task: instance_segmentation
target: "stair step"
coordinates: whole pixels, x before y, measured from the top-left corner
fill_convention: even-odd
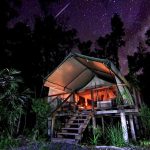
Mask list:
[[[62,128],[62,130],[79,130],[79,128]]]
[[[80,125],[84,123],[79,122],[81,123],[67,123],[67,125]]]
[[[90,115],[75,115],[72,117],[88,117]]]
[[[76,133],[71,133],[61,132],[56,134],[61,135],[71,135],[78,136],[80,134]]]
[[[70,121],[84,121],[88,119],[80,119],[76,118],[78,119],[70,119]]]
[[[52,138],[52,140],[51,138],[52,142],[57,143],[57,142],[61,143],[59,142],[64,143],[68,143],[73,144],[71,143],[76,143],[78,142],[74,139],[62,138]]]

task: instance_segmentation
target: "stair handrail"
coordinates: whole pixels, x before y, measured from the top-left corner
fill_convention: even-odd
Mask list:
[[[74,92],[71,93],[67,96],[68,97],[64,99],[62,103],[55,108],[51,113],[50,116],[56,115],[55,114],[60,107],[61,109],[61,107],[70,97],[70,95],[71,97]]]

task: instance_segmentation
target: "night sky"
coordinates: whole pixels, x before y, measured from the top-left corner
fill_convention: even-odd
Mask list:
[[[126,38],[126,46],[121,49],[120,57],[122,61],[122,68],[126,68],[127,64],[126,55],[135,52],[139,41],[143,39],[145,31],[150,27],[150,0],[60,0],[59,3],[55,3],[49,8],[51,13],[55,16],[66,6],[69,6],[56,18],[59,20],[66,18],[67,20],[68,18],[67,25],[70,28],[75,28],[78,32],[78,37],[83,41],[91,40],[95,46],[95,42],[98,37],[110,33],[111,29],[110,23],[112,15],[115,13],[119,14],[124,24],[126,35],[125,40]],[[36,0],[24,0],[22,8],[20,10],[20,16],[16,19],[18,20],[27,22],[30,26],[33,22],[33,17],[37,15],[42,15],[40,8]],[[126,72],[126,69],[123,70]]]

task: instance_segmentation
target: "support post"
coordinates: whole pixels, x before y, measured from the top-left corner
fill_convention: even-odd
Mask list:
[[[138,122],[138,119],[136,115],[134,115],[133,118],[134,118],[135,126],[137,132],[137,136],[141,135],[142,131],[142,128],[141,130]]]
[[[54,130],[55,118],[55,116],[52,116],[51,123],[51,140],[53,138]]]
[[[94,134],[96,126],[96,119],[94,115],[93,114],[92,119],[93,130],[93,134]]]
[[[136,137],[135,130],[134,126],[133,115],[129,115],[129,120],[131,131],[132,138],[135,142],[136,141]]]
[[[94,111],[94,99],[93,90],[91,88],[91,94],[92,106],[92,111]]]
[[[52,122],[51,117],[48,117],[48,137],[51,138],[51,124]]]
[[[139,104],[140,108],[142,105],[141,95],[139,91],[137,92]]]
[[[76,106],[75,102],[76,104],[75,97],[75,93],[73,93],[73,107],[74,105],[73,110],[75,114],[76,111]]]
[[[135,123],[135,127],[137,131],[138,134],[140,128],[138,122],[137,116],[135,115],[133,116]]]
[[[103,134],[104,132],[104,118],[105,117],[101,116],[102,126]]]
[[[123,137],[126,144],[127,143],[129,142],[128,132],[127,128],[126,119],[125,112],[122,110],[120,113],[121,120],[121,124],[123,133]]]

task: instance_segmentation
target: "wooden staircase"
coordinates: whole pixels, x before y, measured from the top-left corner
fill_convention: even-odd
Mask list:
[[[52,142],[58,142],[73,143],[77,143],[82,139],[83,133],[87,126],[91,118],[91,113],[89,112],[80,112],[75,114],[69,119],[64,128],[62,128],[60,133],[57,133],[57,138],[51,138]]]

